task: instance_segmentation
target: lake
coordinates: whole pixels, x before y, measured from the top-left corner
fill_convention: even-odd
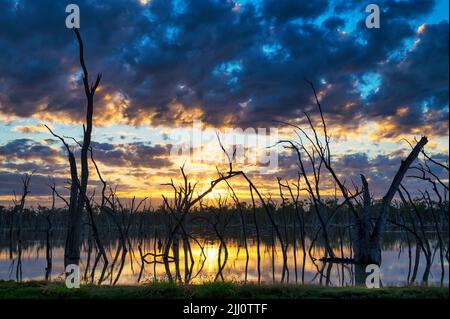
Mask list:
[[[246,282],[258,282],[258,274],[257,241],[251,238],[248,239],[248,263],[246,251],[240,240],[233,238],[225,239],[228,255],[226,262],[224,250],[220,248],[220,241],[210,237],[204,238],[197,236],[197,241],[191,240],[190,244],[194,263],[191,272],[190,283],[200,283],[223,279],[219,275],[219,252],[221,251],[220,263],[224,266],[221,273],[225,281]],[[294,250],[294,243],[290,243],[287,251],[289,275],[285,282],[301,284],[304,270],[304,284],[311,284],[337,286],[350,286],[354,284],[353,274],[354,264],[325,264],[318,260],[313,261],[308,253],[303,264],[303,253],[300,241],[297,241]],[[390,232],[382,253],[381,278],[384,286],[404,286],[413,277],[416,261],[416,248],[412,240],[409,247],[402,233]],[[129,247],[131,248],[125,258],[122,271],[117,284],[135,285],[158,280],[167,280],[165,266],[161,263],[145,264],[138,284],[138,279],[142,264],[138,246],[140,245],[144,255],[155,251],[159,254],[158,246],[160,239],[150,238],[141,239],[131,238]],[[45,270],[47,265],[45,240],[24,240],[21,260],[22,276],[24,281],[45,279]],[[260,242],[260,281],[266,283],[277,283],[281,280],[282,264],[282,256],[280,247],[265,240]],[[4,240],[0,248],[0,280],[16,280],[18,256],[17,243],[13,243],[13,249]],[[63,280],[64,250],[63,241],[55,239],[52,244],[52,263],[51,280]],[[110,284],[118,274],[122,256],[119,254],[111,275],[111,268],[119,243],[118,239],[105,242],[109,262],[105,284]],[[428,284],[439,284],[441,280],[441,266],[438,252],[436,251],[430,272]],[[351,249],[348,243],[337,244],[334,248],[336,256],[349,256]],[[81,274],[85,273],[89,248],[88,242],[84,241],[82,249]],[[425,257],[421,254],[416,273],[416,283],[420,283],[425,267]],[[324,255],[324,248],[317,244],[311,252],[311,256],[318,259]],[[185,272],[184,251],[181,245],[179,269],[183,279]],[[445,265],[444,285],[448,285],[448,263],[444,257]],[[96,256],[91,253],[90,270]],[[101,266],[97,268],[95,278],[99,278]],[[175,263],[170,263],[170,268],[175,274]],[[145,259],[151,263],[155,258],[150,256]],[[308,237],[307,248],[311,241]],[[202,245],[203,251],[198,244]]]

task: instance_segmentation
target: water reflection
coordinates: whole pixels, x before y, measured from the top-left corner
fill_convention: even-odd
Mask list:
[[[219,280],[242,282],[258,282],[258,270],[257,245],[256,240],[248,239],[248,259],[245,247],[237,239],[226,239],[227,258],[218,240],[197,238],[198,242],[190,242],[191,251],[194,262],[192,266],[184,262],[184,250],[180,248],[179,272],[184,275],[186,268],[190,270],[190,283],[198,283]],[[167,279],[167,272],[164,264],[154,255],[147,258],[150,263],[142,263],[141,254],[161,252],[161,239],[155,238],[131,239],[129,252],[124,256],[117,253],[120,243],[117,239],[105,245],[110,262],[104,284],[111,284],[117,278],[117,284],[135,284]],[[44,280],[47,276],[53,280],[63,279],[64,247],[62,240],[54,242],[51,251],[51,273],[46,273],[48,266],[46,241],[28,240],[22,244],[21,251],[8,246],[0,248],[0,280],[16,280],[19,258],[21,253],[21,268],[23,280]],[[287,249],[289,275],[286,279],[290,283],[301,283],[304,276],[304,284],[317,284],[335,286],[349,286],[354,284],[354,265],[336,264],[325,264],[315,259],[324,256],[324,249],[317,245],[305,259],[299,242],[295,246],[291,243]],[[385,245],[381,269],[383,285],[405,285],[412,279],[420,283],[425,266],[424,258],[415,258],[419,251],[413,246],[406,248],[400,237],[392,241],[392,233],[390,245]],[[266,242],[261,242],[260,251],[261,282],[266,283],[280,282],[282,273],[282,257],[280,248]],[[84,279],[89,282],[95,260],[95,250],[87,241],[83,244],[81,269]],[[439,284],[441,277],[441,267],[438,260],[432,263],[429,284]],[[349,255],[351,250],[349,244],[344,244],[336,249],[336,255]],[[175,263],[169,263],[170,271],[175,274]],[[99,277],[102,267],[99,263],[95,278]],[[444,276],[444,284],[448,285],[448,271]],[[448,264],[443,268],[448,269]],[[223,270],[219,272],[222,265]]]

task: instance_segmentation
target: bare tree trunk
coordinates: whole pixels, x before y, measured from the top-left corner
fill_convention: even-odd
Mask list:
[[[10,216],[9,239],[9,255],[10,259],[13,259],[14,243],[14,213],[15,209],[11,212]]]
[[[71,264],[79,265],[80,254],[80,250],[81,216],[78,209],[78,199],[77,174],[78,176],[75,158],[73,154],[67,146],[71,175],[70,201],[68,215],[67,232],[65,244],[64,257],[64,266],[66,267]]]
[[[426,137],[422,137],[405,160],[401,164],[386,194],[383,198],[376,222],[373,231],[370,221],[370,212],[371,202],[368,184],[363,174],[361,176],[363,187],[363,193],[364,203],[363,210],[356,222],[353,246],[354,251],[355,261],[358,264],[355,270],[356,278],[356,284],[361,286],[365,281],[365,266],[369,264],[374,264],[381,265],[381,249],[388,217],[389,208],[392,200],[395,194],[398,190],[401,184],[403,178],[410,166],[417,157],[424,146],[428,141]]]
[[[60,139],[68,151],[69,162],[70,166],[71,180],[70,198],[66,238],[64,256],[64,263],[65,267],[71,264],[79,265],[81,244],[81,229],[82,215],[85,205],[87,205],[87,197],[86,193],[87,189],[89,173],[88,166],[88,152],[90,148],[92,129],[92,124],[94,105],[94,96],[101,79],[101,74],[98,75],[94,83],[90,84],[88,71],[84,59],[84,48],[82,39],[78,29],[75,28],[74,30],[79,46],[79,58],[83,73],[83,84],[86,97],[86,122],[83,126],[83,142],[81,145],[77,142],[81,149],[80,161],[81,165],[81,181],[78,180],[78,174],[76,162],[74,155],[69,146],[63,138],[54,133],[47,127],[51,134]]]
[[[23,229],[24,209],[26,198],[29,193],[29,183],[32,175],[25,174],[23,178],[22,177],[23,191],[22,196],[18,204],[15,200],[15,205],[18,210],[19,227],[18,225],[18,252],[16,268],[16,279],[18,282],[22,282],[22,255],[23,233]]]
[[[390,204],[402,181],[408,169],[418,156],[421,151],[428,141],[427,137],[422,137],[405,160],[401,164],[399,169],[396,174],[388,191],[383,198],[380,210],[379,211],[379,216],[377,220],[373,231],[371,235],[368,254],[359,255],[358,258],[369,257],[366,259],[361,259],[358,261],[364,261],[370,263],[381,264],[381,246],[383,241],[388,215]]]
[[[409,284],[413,284],[415,282],[417,275],[418,269],[420,262],[420,254],[421,250],[419,245],[416,241],[416,246],[414,264],[413,270]]]

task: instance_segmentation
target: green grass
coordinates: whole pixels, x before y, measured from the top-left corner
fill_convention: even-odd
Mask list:
[[[0,281],[0,299],[197,299],[201,298],[212,299],[244,298],[251,299],[361,299],[449,299],[449,293],[448,288],[418,286],[371,289],[357,287],[339,288],[324,287],[305,285],[262,285],[227,283],[210,283],[199,285],[182,286],[168,283],[162,283],[158,282],[139,286],[100,286],[82,285],[80,289],[69,289],[62,283],[28,282],[20,284],[10,281]]]

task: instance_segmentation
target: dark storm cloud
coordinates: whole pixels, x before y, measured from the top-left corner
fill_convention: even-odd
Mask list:
[[[285,22],[294,19],[313,19],[317,17],[321,14],[325,12],[328,7],[328,1],[324,0],[308,1],[288,1],[268,0],[264,2],[264,15],[272,17],[278,21]]]
[[[51,190],[49,186],[55,182],[56,185],[60,186],[60,190],[63,195],[66,193],[63,187],[66,183],[66,179],[62,178],[51,178],[51,179],[47,176],[35,174],[31,177],[29,186],[30,196],[49,195],[51,194]],[[0,195],[11,195],[12,200],[14,192],[20,198],[23,190],[23,186],[22,179],[25,174],[15,173],[0,170]]]
[[[114,167],[133,168],[157,168],[168,167],[172,164],[169,158],[170,152],[170,145],[147,145],[143,143],[137,142],[136,143],[122,144],[94,143],[92,144],[94,151],[94,155],[95,159],[108,166]]]
[[[367,111],[370,116],[381,120],[387,116],[394,116],[398,129],[390,134],[395,135],[399,132],[407,132],[416,127],[427,124],[433,126],[432,131],[444,135],[448,132],[448,83],[449,79],[448,68],[448,32],[449,26],[446,21],[439,24],[426,26],[418,38],[415,49],[399,62],[396,58],[384,65],[380,70],[382,81],[381,90],[368,101],[370,107]],[[396,114],[401,107],[408,108],[403,115]]]
[[[417,18],[418,15],[429,13],[435,5],[436,0],[422,1],[400,1],[384,0],[380,0],[375,3],[380,7],[380,8],[383,13],[383,17],[391,19],[412,19]],[[333,11],[337,14],[342,14],[348,11],[353,10],[364,10],[367,5],[374,2],[357,0],[349,0],[345,1],[337,1]]]
[[[46,161],[50,163],[54,163],[58,156],[60,156],[60,152],[57,150],[46,145],[34,141],[30,139],[17,139],[0,146],[0,159],[11,161],[21,159],[19,160],[41,159]]]
[[[30,184],[30,196],[37,196],[43,195],[50,196],[51,192],[49,185],[54,181],[62,193],[66,193],[63,188],[69,177],[69,171],[66,150],[59,146],[52,148],[45,144],[29,139],[17,139],[0,146],[0,195],[6,195],[21,194],[23,173],[33,174]],[[171,162],[168,157],[170,145],[149,145],[141,143],[118,144],[98,143],[92,142],[92,146],[94,150],[95,159],[102,164],[100,168],[104,173],[115,172],[119,169],[124,174],[134,175],[143,169],[152,168],[171,167]],[[89,185],[100,186],[100,181],[92,180]],[[45,143],[52,144],[53,140],[46,140]],[[79,156],[78,151],[75,156]]]
[[[13,114],[26,117],[44,111],[52,112],[57,111],[67,112],[71,117],[78,119],[81,114],[85,104],[81,90],[80,81],[75,75],[78,70],[74,34],[65,28],[65,8],[71,1],[35,0],[23,0],[19,1],[0,1],[0,23],[2,27],[0,34],[0,99],[0,110],[8,114]],[[106,61],[111,58],[115,48],[113,38],[122,44],[128,33],[133,33],[135,28],[139,28],[139,16],[144,19],[140,12],[140,6],[133,1],[123,1],[113,0],[106,3],[102,1],[87,1],[77,1],[80,7],[86,27],[85,41],[90,44],[87,47],[88,65],[94,73],[97,64],[103,57]],[[118,22],[119,28],[110,29],[113,22]]]
[[[17,139],[0,146],[0,170],[7,170],[11,172],[35,172],[39,174],[46,174],[53,175],[58,174],[63,175],[68,173],[67,154],[66,150],[60,145],[51,147],[45,144],[29,139]],[[158,168],[171,166],[171,162],[169,158],[170,152],[169,145],[149,145],[142,143],[129,143],[117,144],[101,143],[91,142],[94,151],[95,159],[108,167],[120,167],[124,169],[131,170],[138,168]],[[75,149],[75,156],[79,157],[79,149]]]
[[[123,116],[131,123],[139,123],[149,119],[155,124],[179,125],[185,113],[201,110],[201,118],[211,124],[221,125],[224,121],[254,125],[269,123],[274,119],[292,119],[311,107],[311,91],[304,81],[305,77],[313,81],[319,91],[324,91],[323,104],[326,112],[333,115],[331,121],[344,126],[357,126],[361,119],[382,120],[384,116],[397,114],[398,108],[406,106],[412,110],[406,117],[391,120],[399,129],[392,134],[420,125],[432,124],[441,133],[448,106],[448,92],[444,87],[448,82],[448,22],[427,26],[420,36],[420,43],[402,59],[394,57],[404,48],[406,40],[413,41],[417,36],[411,21],[429,14],[434,5],[434,1],[382,1],[382,29],[368,29],[364,25],[364,6],[361,2],[293,1],[262,1],[258,6],[250,1],[238,7],[231,1],[184,1],[153,0],[144,6],[137,1],[113,1],[80,0],[81,16],[81,30],[86,46],[86,57],[92,73],[103,71],[102,91],[97,96],[118,92],[126,98],[128,104]],[[64,28],[66,1],[23,0],[17,2],[4,0],[0,4],[0,22],[3,27],[0,33],[0,110],[5,113],[23,116],[61,111],[76,119],[82,114],[84,103],[78,72],[77,53],[73,33]],[[363,98],[355,85],[366,73],[378,73],[381,77],[379,92]],[[342,34],[344,27],[354,22],[349,12],[359,8],[362,13],[353,32]],[[426,99],[435,112],[427,118],[420,107]],[[99,98],[97,112],[102,113],[103,103]],[[180,105],[182,111],[174,111],[174,105]],[[315,21],[323,15],[323,23]]]
[[[48,144],[53,144],[53,140],[47,140],[43,142],[39,142],[29,139],[17,139],[8,142],[0,146],[0,171],[7,172],[13,174],[32,173],[37,176],[64,175],[67,171],[67,166],[60,161],[63,156],[65,157],[63,151],[59,146],[55,147],[48,146]],[[8,180],[3,180],[3,177],[0,177],[0,188],[4,188],[7,190],[8,184]],[[12,182],[20,184],[20,178]],[[12,175],[8,175],[11,180],[13,180]]]

